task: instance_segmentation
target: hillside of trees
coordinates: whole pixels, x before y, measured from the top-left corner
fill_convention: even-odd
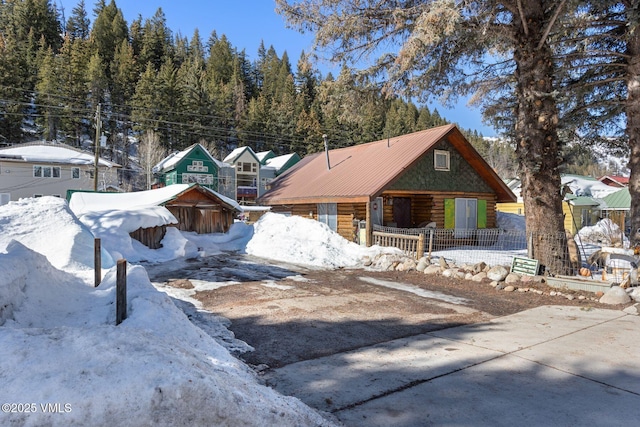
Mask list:
[[[399,135],[448,123],[437,111],[397,98],[385,98],[376,84],[357,82],[352,71],[345,66],[337,76],[321,74],[302,51],[294,66],[286,51],[279,55],[274,47],[261,45],[253,60],[224,36],[213,31],[205,40],[196,29],[190,38],[171,32],[161,8],[150,18],[139,17],[129,24],[114,1],[99,0],[94,6],[91,19],[84,0],[80,0],[66,20],[49,0],[9,0],[0,2],[0,109],[0,144],[6,145],[39,139],[54,140],[77,146],[94,139],[98,109],[102,132],[108,140],[104,154],[127,168],[131,144],[148,131],[153,131],[164,154],[200,142],[207,146],[214,156],[223,157],[236,146],[249,145],[257,151],[272,150],[277,153],[296,152],[302,156],[323,149],[323,134],[327,134],[331,147],[346,146]],[[463,130],[471,141],[484,155],[491,146],[477,131]]]

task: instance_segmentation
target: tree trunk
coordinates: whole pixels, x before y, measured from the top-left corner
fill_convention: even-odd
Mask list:
[[[515,134],[517,144],[516,151],[519,163],[522,183],[522,193],[526,214],[525,218],[527,234],[532,235],[533,255],[550,274],[570,274],[570,268],[566,236],[564,230],[564,220],[562,210],[561,182],[559,170],[559,139],[557,131],[558,118],[556,102],[553,97],[553,72],[552,53],[546,43],[540,44],[545,25],[549,19],[545,14],[545,1],[523,1],[523,18],[518,17],[515,36],[517,41],[514,51],[517,104]]]
[[[629,10],[627,20],[632,24],[628,28],[636,31],[628,32],[627,47],[627,53],[630,59],[627,69],[627,95],[626,106],[627,134],[629,139],[630,157],[629,161],[630,175],[629,184],[630,202],[630,241],[632,246],[640,245],[640,35],[637,30],[638,20],[637,12]]]

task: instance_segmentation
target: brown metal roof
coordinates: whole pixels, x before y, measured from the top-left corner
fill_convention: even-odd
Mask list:
[[[287,204],[337,202],[365,202],[378,196],[394,181],[399,177],[437,143],[445,138],[486,181],[496,193],[498,201],[515,201],[515,196],[454,125],[447,125],[384,140],[337,149],[329,150],[329,169],[325,152],[317,153],[307,156],[278,178],[272,182],[271,189],[260,198],[260,204]]]

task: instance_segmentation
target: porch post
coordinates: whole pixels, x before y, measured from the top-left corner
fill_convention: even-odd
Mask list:
[[[366,245],[367,247],[371,246],[372,241],[373,241],[372,237],[372,233],[373,229],[372,228],[371,207],[371,202],[369,199],[366,203]]]

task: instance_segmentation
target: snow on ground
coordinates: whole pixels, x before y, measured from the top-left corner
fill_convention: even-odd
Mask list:
[[[391,248],[383,248],[378,246],[366,247],[348,241],[334,232],[326,225],[314,220],[297,216],[286,217],[282,215],[273,213],[265,213],[254,226],[254,235],[246,246],[246,253],[256,256],[290,263],[332,268],[351,267],[361,264],[366,257],[373,258],[381,253],[400,254],[401,251]]]
[[[283,396],[259,383],[251,370],[229,353],[252,350],[247,344],[234,338],[227,320],[206,312],[192,296],[198,289],[234,285],[233,281],[216,283],[194,280],[195,289],[157,288],[150,283],[145,267],[134,264],[142,261],[156,265],[171,259],[211,255],[231,251],[244,252],[257,257],[320,268],[354,267],[381,253],[399,254],[397,249],[375,247],[367,248],[346,241],[323,224],[313,220],[267,213],[253,226],[237,222],[227,234],[197,235],[169,227],[161,249],[151,250],[131,239],[128,232],[158,219],[171,220],[163,212],[143,209],[138,216],[130,210],[102,212],[83,211],[77,218],[62,199],[49,197],[12,202],[0,207],[0,356],[3,368],[0,372],[0,403],[16,403],[0,416],[1,425],[127,425],[133,423],[140,425],[331,425],[325,418],[296,399]],[[130,262],[127,274],[128,319],[115,327],[115,259],[125,256]],[[93,234],[102,238],[104,277],[99,287],[93,288]],[[523,217],[498,214],[499,225],[505,230],[524,229]],[[517,251],[504,246],[504,257],[512,257]],[[273,280],[264,280],[264,286],[284,287]]]
[[[150,282],[145,269],[138,265],[129,265],[127,273],[127,295],[128,317],[121,325],[115,326],[115,266],[107,270],[99,287],[94,288],[87,272],[93,261],[86,257],[93,254],[91,233],[69,212],[64,200],[44,197],[16,202],[0,207],[0,301],[0,359],[3,367],[0,371],[0,402],[4,404],[0,419],[1,425],[90,425],[94,426],[119,425],[291,425],[332,425],[327,420],[295,398],[286,397],[260,384],[251,370],[208,334],[212,331],[194,325],[166,294],[158,291]],[[223,321],[212,317],[207,324],[225,326]],[[105,250],[114,254],[120,251],[109,247],[107,238]]]

